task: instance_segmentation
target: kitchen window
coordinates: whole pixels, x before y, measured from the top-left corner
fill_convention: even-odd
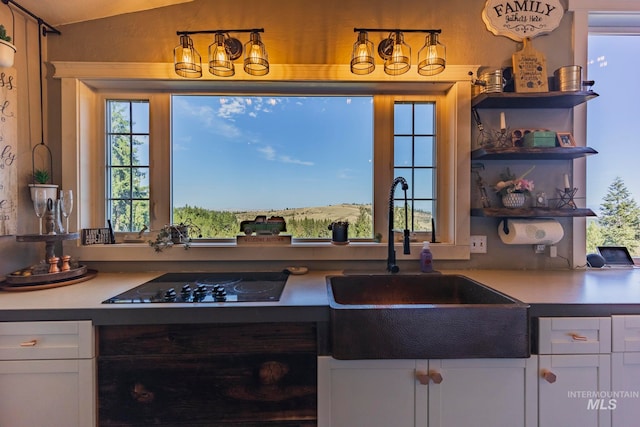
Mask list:
[[[55,77],[63,80],[61,111],[64,155],[62,185],[77,187],[77,210],[72,221],[77,221],[77,229],[107,226],[108,214],[105,205],[108,198],[105,166],[107,162],[104,142],[107,125],[107,102],[111,100],[148,103],[148,168],[149,234],[143,238],[145,243],[162,226],[182,220],[174,215],[173,206],[184,206],[178,193],[188,187],[179,184],[172,172],[175,150],[180,150],[174,131],[175,101],[185,97],[210,97],[229,98],[272,97],[285,98],[332,97],[340,103],[365,101],[370,117],[360,125],[358,119],[351,127],[364,130],[371,128],[371,143],[363,144],[361,154],[346,157],[350,163],[366,162],[368,167],[359,169],[369,174],[370,187],[345,200],[352,203],[371,204],[372,231],[346,247],[325,246],[329,238],[298,238],[290,245],[269,249],[235,246],[233,238],[196,239],[188,251],[175,248],[156,255],[147,245],[79,246],[69,253],[87,260],[156,260],[160,259],[233,261],[240,260],[372,260],[386,258],[386,247],[375,242],[378,236],[385,242],[390,188],[395,176],[402,174],[411,182],[416,179],[413,209],[435,215],[438,243],[433,250],[436,257],[442,259],[468,259],[470,157],[470,84],[467,67],[451,67],[450,74],[441,82],[397,82],[371,85],[354,82],[308,85],[283,82],[269,86],[269,94],[259,92],[262,85],[230,81],[156,81],[163,71],[120,63],[121,79],[98,78],[101,72],[108,73],[110,69],[75,63],[59,63]],[[231,173],[215,176],[213,167],[200,167],[199,179],[207,184],[207,196],[215,199],[218,186],[234,186],[234,180],[242,180],[243,168],[251,159],[241,157],[232,159],[236,166]],[[413,140],[411,150],[424,151],[424,141],[437,141],[429,151],[433,163],[417,157],[408,165],[405,161],[393,163],[403,149],[394,150],[395,138]],[[420,109],[426,110],[431,129],[395,130],[394,109],[415,108],[410,119],[423,126]],[[430,221],[414,222],[413,231],[427,231],[416,237],[410,258],[417,258],[422,240],[430,239]],[[319,159],[291,155],[280,158],[288,164],[302,166]],[[133,231],[116,233],[117,242],[135,240],[138,225],[132,225]],[[265,146],[253,153],[274,159],[284,152],[270,150]],[[322,143],[315,143],[314,149],[326,148],[323,153],[329,159],[340,154],[339,148],[327,149]],[[317,68],[303,69],[298,70],[312,80],[323,80],[313,76]],[[250,198],[255,193],[241,182],[245,197]],[[289,180],[301,180],[303,175],[290,173],[285,175]],[[335,140],[340,138],[340,127],[333,125]],[[306,140],[304,130],[299,132],[301,144]],[[235,207],[219,204],[219,209],[231,209]],[[433,174],[426,180],[420,177],[422,173]],[[331,120],[322,122],[331,129]],[[91,78],[76,77],[91,74]],[[272,207],[263,204],[259,209]]]

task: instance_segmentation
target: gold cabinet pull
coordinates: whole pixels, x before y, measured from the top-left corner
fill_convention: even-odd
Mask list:
[[[545,369],[546,370],[542,370],[541,375],[547,382],[551,384],[556,382],[557,377],[556,376],[553,372],[550,371]]]
[[[20,347],[33,347],[37,345],[37,340],[35,339],[33,339],[29,341],[25,341],[20,343]]]
[[[429,371],[427,374],[423,371],[416,371],[416,377],[420,383],[420,384],[424,385],[428,385],[431,380],[436,384],[442,383],[443,379],[442,375],[436,371]]]
[[[419,381],[421,385],[428,385],[430,380],[429,374],[425,372],[421,371],[416,371],[416,377],[418,381]]]
[[[586,336],[580,335],[576,333],[571,333],[570,335],[574,341],[587,341],[588,339]]]

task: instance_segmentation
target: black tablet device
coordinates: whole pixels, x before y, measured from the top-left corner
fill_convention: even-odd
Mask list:
[[[626,247],[622,246],[598,246],[597,248],[599,253],[605,260],[605,266],[634,266],[634,262]]]

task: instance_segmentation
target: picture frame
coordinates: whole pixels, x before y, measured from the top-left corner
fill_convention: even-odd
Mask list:
[[[576,146],[575,141],[571,133],[566,132],[557,132],[557,145],[560,147],[574,147]]]

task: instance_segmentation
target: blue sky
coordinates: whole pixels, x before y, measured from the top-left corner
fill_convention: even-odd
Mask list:
[[[173,183],[174,207],[188,205],[220,210],[232,210],[277,209],[345,203],[370,203],[372,198],[372,103],[369,97],[245,97],[175,96],[173,102]]]
[[[616,176],[620,176],[636,201],[640,203],[640,164],[638,157],[640,110],[638,99],[640,95],[640,78],[638,78],[638,67],[640,55],[640,36],[590,36],[589,41],[589,55],[588,80],[596,80],[593,90],[601,96],[588,102],[588,126],[587,145],[597,150],[599,154],[587,157],[587,206],[595,211],[599,210],[603,198]]]

